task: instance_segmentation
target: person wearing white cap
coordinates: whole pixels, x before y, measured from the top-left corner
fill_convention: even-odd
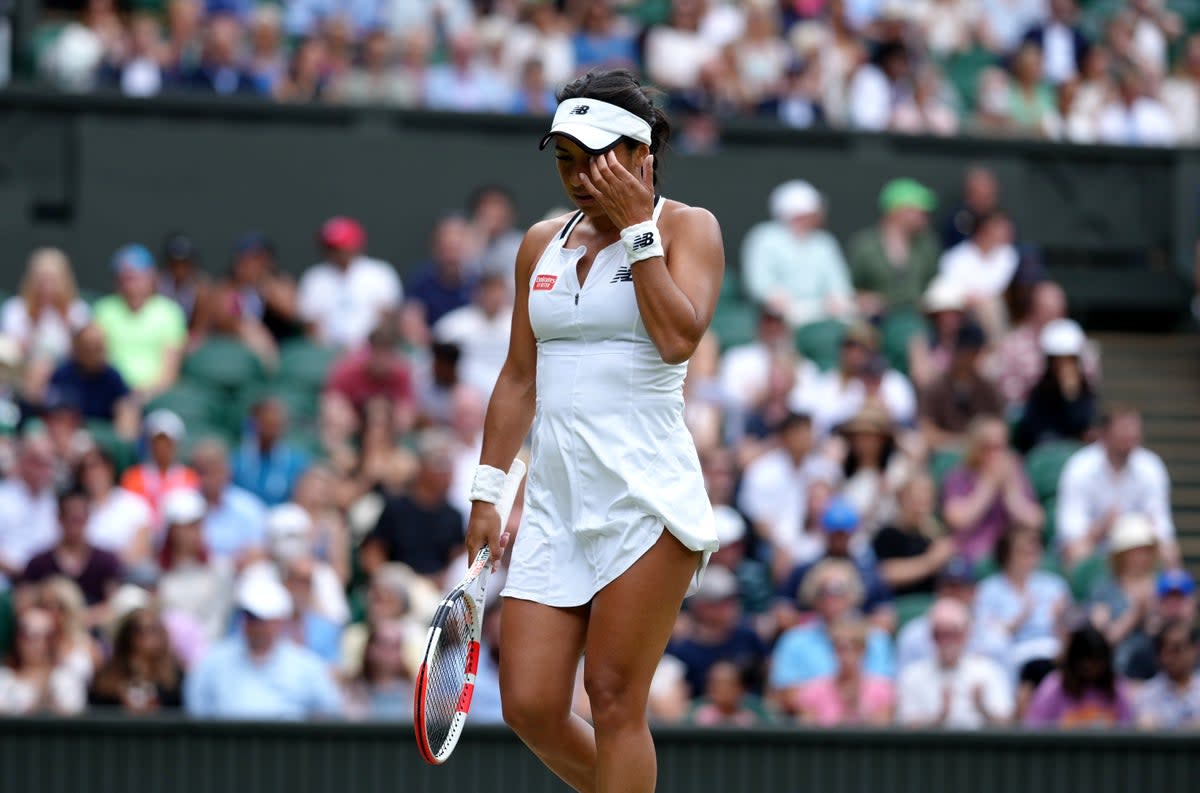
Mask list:
[[[169,492],[163,501],[163,517],[165,528],[158,562],[160,573],[157,583],[158,598],[165,611],[185,615],[201,630],[206,641],[216,641],[227,629],[233,568],[226,560],[210,558],[204,537],[203,524],[207,509],[203,496],[197,490],[182,488]]]
[[[148,460],[126,470],[121,479],[121,488],[143,498],[150,506],[157,520],[160,515],[162,499],[169,491],[182,488],[195,489],[199,488],[199,478],[194,471],[178,462],[179,446],[186,436],[186,428],[181,418],[170,410],[158,409],[151,412],[143,421],[143,432],[148,448]]]
[[[282,636],[283,623],[293,612],[292,598],[271,565],[255,564],[243,571],[236,588],[236,605],[244,617],[241,632],[213,646],[185,679],[184,702],[189,715],[202,718],[295,719],[338,715],[342,707],[341,696],[326,665],[317,655]]]
[[[1142,446],[1143,431],[1140,413],[1133,406],[1116,404],[1108,407],[1101,419],[1099,440],[1077,451],[1068,459],[1059,478],[1056,518],[1056,540],[1068,570],[1099,551],[1104,552],[1117,518],[1126,512],[1137,512],[1149,517],[1156,536],[1159,555],[1169,569],[1181,566],[1170,502],[1170,477],[1160,456]]]
[[[311,566],[311,605],[313,612],[337,625],[343,625],[349,620],[350,611],[341,580],[330,564],[314,557],[314,531],[312,521],[307,512],[295,503],[286,503],[272,508],[266,515],[267,548],[272,559],[281,566],[286,566],[297,560],[307,560]]]
[[[792,180],[775,187],[769,198],[771,218],[752,227],[744,239],[741,248],[741,268],[747,294],[758,304],[774,303],[780,307],[790,325],[796,327],[824,320],[848,317],[854,308],[853,290],[847,265],[837,240],[823,227],[825,216],[825,199],[814,186],[804,180]]]
[[[1014,444],[1019,451],[1027,453],[1038,444],[1058,440],[1083,440],[1093,431],[1098,415],[1097,397],[1084,371],[1082,358],[1086,345],[1086,338],[1078,323],[1071,319],[1061,318],[1048,322],[1039,333],[1039,345],[1046,358],[1045,372],[1029,394],[1014,433]]]
[[[958,330],[965,320],[967,305],[966,293],[960,285],[945,277],[937,276],[928,285],[921,299],[921,308],[931,333],[915,333],[910,336],[907,353],[909,378],[918,390],[926,389],[941,375],[949,369],[952,360]]]
[[[508,356],[493,391],[471,493],[472,507],[466,539],[470,559],[487,545],[497,561],[505,547],[497,509],[505,474],[529,432],[533,439],[522,519],[509,564],[500,644],[505,718],[551,770],[576,789],[606,792],[652,789],[655,776],[654,744],[645,717],[652,672],[668,641],[684,594],[719,544],[694,442],[683,418],[683,385],[688,362],[712,320],[724,266],[719,224],[710,212],[656,196],[656,154],[669,133],[669,122],[631,73],[614,71],[590,73],[565,87],[543,147],[552,146],[562,186],[579,211],[532,226],[518,255],[516,304]],[[594,724],[572,714],[573,681],[582,655]]]

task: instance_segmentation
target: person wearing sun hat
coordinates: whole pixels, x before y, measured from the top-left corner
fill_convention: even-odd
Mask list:
[[[867,316],[879,316],[892,308],[916,309],[926,287],[936,274],[941,248],[936,236],[929,228],[929,215],[937,206],[937,196],[926,186],[911,178],[900,178],[888,182],[881,191],[879,199],[880,219],[877,224],[857,232],[851,239],[847,249],[852,281],[858,297],[860,311]]]

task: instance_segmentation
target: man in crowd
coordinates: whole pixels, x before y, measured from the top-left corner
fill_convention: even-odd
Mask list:
[[[109,363],[104,333],[98,325],[90,324],[79,330],[73,341],[71,357],[58,366],[50,378],[49,389],[76,394],[84,419],[111,422],[121,437],[133,440],[137,435],[140,413],[137,403],[121,374]]]
[[[1143,729],[1200,729],[1200,676],[1197,672],[1197,660],[1200,649],[1200,634],[1187,622],[1172,620],[1163,625],[1154,638],[1154,648],[1161,671],[1138,691],[1135,701],[1137,724]]]
[[[896,308],[917,308],[927,286],[937,272],[938,258],[941,251],[938,241],[929,229],[929,214],[936,206],[936,196],[930,189],[912,179],[896,179],[884,186],[879,199],[881,214],[878,224],[858,232],[851,239],[847,249],[851,275],[861,313],[874,318]]]
[[[55,576],[64,576],[78,584],[89,608],[88,621],[91,626],[102,624],[108,618],[103,606],[119,585],[122,572],[121,562],[116,555],[93,546],[87,540],[86,529],[90,513],[89,498],[82,490],[67,490],[58,497],[58,519],[60,534],[58,542],[30,559],[21,578],[21,584],[33,584]]]
[[[236,485],[256,496],[270,507],[289,500],[296,483],[310,465],[308,455],[285,440],[288,423],[287,407],[278,397],[265,397],[257,402],[252,409],[253,423],[233,457],[233,480]]]
[[[1170,481],[1166,467],[1158,455],[1142,446],[1142,422],[1140,413],[1131,406],[1113,405],[1103,417],[1100,440],[1077,451],[1067,462],[1059,479],[1057,507],[1056,536],[1068,568],[1105,549],[1110,531],[1118,516],[1125,513],[1143,513],[1151,518],[1158,541],[1158,550],[1167,567],[1179,567],[1180,557],[1169,499]]]
[[[431,328],[446,314],[469,303],[474,286],[474,274],[471,266],[474,253],[473,234],[468,221],[460,215],[450,215],[441,219],[434,228],[431,245],[431,258],[417,269],[409,291],[410,298],[424,308],[426,324]]]
[[[145,419],[143,428],[149,451],[149,459],[125,471],[121,480],[121,488],[145,499],[157,517],[163,499],[168,492],[174,489],[196,489],[199,485],[199,479],[195,471],[179,462],[179,446],[186,436],[185,425],[178,415],[168,410],[160,409],[152,412]]]
[[[35,554],[55,544],[59,535],[55,496],[53,488],[54,462],[53,450],[47,435],[40,433],[28,435],[20,442],[15,476],[0,482],[0,591],[8,589],[23,573],[28,562]]]
[[[266,508],[258,498],[232,483],[228,449],[223,441],[215,439],[205,439],[198,442],[192,452],[193,467],[199,478],[199,489],[207,504],[204,526],[205,543],[210,554],[217,558],[243,562],[260,554],[265,546],[265,530]]]
[[[348,435],[357,428],[369,402],[381,399],[389,403],[396,429],[403,432],[411,427],[416,414],[416,397],[409,363],[397,349],[395,331],[383,324],[371,332],[366,344],[338,359],[330,372],[322,400],[323,423],[331,422],[339,435]]]
[[[946,371],[932,382],[921,396],[920,421],[922,431],[930,448],[936,450],[961,447],[969,424],[977,415],[1001,415],[1004,408],[1003,399],[997,387],[981,373],[981,361],[986,341],[983,330],[974,322],[966,321],[957,331],[951,361]]]
[[[317,237],[325,260],[304,273],[299,284],[298,310],[312,337],[321,343],[343,348],[353,348],[363,343],[384,317],[397,308],[403,296],[400,280],[390,264],[364,255],[367,239],[363,226],[355,219],[339,216],[328,219],[321,228]]]
[[[969,238],[943,253],[939,263],[939,274],[960,287],[980,321],[993,337],[999,337],[1006,324],[1006,310],[1003,303],[1004,294],[1017,271],[1019,256],[1014,243],[1012,222],[1002,210],[997,209],[976,218]]]
[[[977,219],[997,209],[999,204],[999,185],[995,173],[988,168],[980,165],[972,165],[965,170],[963,184],[963,203],[947,218],[942,234],[942,242],[945,249],[950,249],[967,239],[976,225]]]

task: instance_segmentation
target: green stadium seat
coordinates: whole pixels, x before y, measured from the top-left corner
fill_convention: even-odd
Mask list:
[[[961,99],[961,107],[970,112],[976,104],[977,85],[980,73],[986,68],[997,64],[997,56],[983,47],[978,46],[970,50],[953,56],[946,62],[946,74],[950,83]]]
[[[186,357],[183,363],[183,372],[188,378],[233,391],[253,382],[263,380],[264,371],[259,358],[244,345],[231,339],[213,338]]]
[[[897,617],[897,631],[901,629],[909,622],[927,612],[934,600],[934,595],[926,593],[915,593],[896,597],[894,601]]]
[[[1067,461],[1082,445],[1077,441],[1053,441],[1040,444],[1029,452],[1026,459],[1026,470],[1039,501],[1044,503],[1056,493],[1061,472]]]
[[[801,353],[814,362],[820,368],[825,371],[835,368],[838,362],[841,343],[846,333],[846,325],[836,320],[825,320],[801,326],[796,332],[796,344]]]
[[[95,420],[89,420],[84,427],[98,448],[104,451],[113,461],[118,478],[128,468],[136,463],[137,455],[135,445],[131,442],[118,436],[110,422]]]
[[[228,398],[221,390],[206,383],[188,379],[182,379],[173,388],[152,400],[146,407],[147,412],[159,409],[168,409],[179,415],[191,432],[192,425],[209,425],[220,424],[225,421],[228,402]]]
[[[1045,524],[1043,530],[1043,537],[1047,548],[1056,548],[1056,539],[1057,527],[1056,523],[1057,507],[1057,494],[1053,494],[1041,503],[1045,514]]]
[[[337,356],[337,350],[314,344],[305,340],[295,340],[283,344],[280,349],[279,367],[276,379],[282,382],[319,391],[324,385],[330,370]]]
[[[893,368],[908,376],[908,350],[910,339],[916,335],[927,333],[927,327],[924,317],[915,311],[899,311],[888,314],[882,325],[882,351]]]
[[[279,399],[287,408],[291,425],[304,427],[315,423],[318,409],[319,392],[316,388],[304,387],[290,387],[282,383],[261,383],[242,389],[231,404],[227,425],[234,434],[240,436],[244,428],[244,424],[257,401],[269,396]]]
[[[1073,597],[1079,602],[1086,602],[1092,595],[1098,584],[1105,580],[1109,576],[1108,561],[1104,555],[1096,554],[1082,561],[1071,571],[1068,580]]]
[[[722,351],[730,347],[754,341],[757,331],[757,308],[745,301],[729,301],[718,304],[711,326],[719,341]]]

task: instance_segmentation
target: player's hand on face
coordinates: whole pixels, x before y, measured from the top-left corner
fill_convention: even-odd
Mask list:
[[[501,525],[499,513],[495,505],[487,502],[478,501],[473,502],[466,533],[466,542],[469,560],[473,562],[482,548],[486,547],[490,548],[490,568],[495,569],[502,557],[509,537]]]
[[[623,166],[614,151],[610,150],[604,154],[592,157],[588,168],[580,172],[580,178],[585,188],[617,228],[622,229],[652,219],[654,198],[653,177],[653,155],[649,155],[640,163],[641,175],[635,175]]]

